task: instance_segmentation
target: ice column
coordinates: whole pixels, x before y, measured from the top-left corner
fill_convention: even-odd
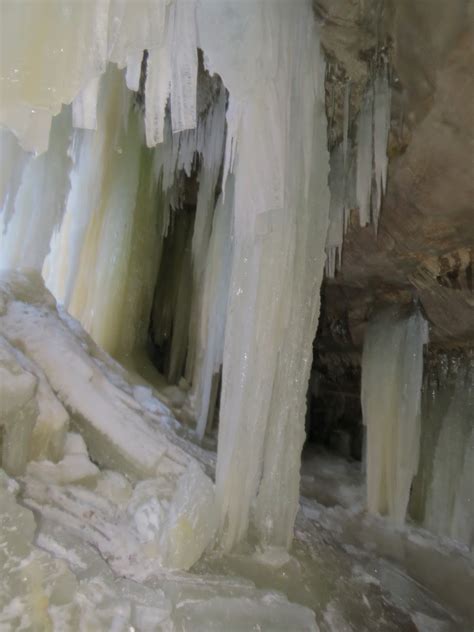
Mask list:
[[[394,306],[376,315],[369,323],[365,337],[362,364],[362,380],[361,395],[364,424],[367,428],[367,504],[371,512],[386,515],[397,524],[404,524],[412,480],[418,468],[420,433],[420,408],[423,371],[423,346],[428,340],[428,325],[418,311],[406,318]]]
[[[472,548],[474,544],[474,508],[473,491],[474,469],[474,358],[471,351],[438,354],[434,356],[425,386],[425,396],[423,402],[420,466],[414,483],[415,501],[410,507],[412,516],[434,533],[452,538]]]
[[[227,550],[247,535],[252,505],[258,494],[255,517],[262,539],[270,544],[288,546],[297,507],[300,454],[304,436],[305,394],[319,307],[319,290],[323,269],[328,210],[328,160],[323,90],[324,70],[317,32],[310,4],[300,1],[289,3],[242,3],[238,2],[204,3],[198,5],[199,38],[209,72],[218,72],[229,91],[228,127],[224,177],[231,170],[235,178],[233,253],[225,335],[216,486],[221,516],[221,542]]]

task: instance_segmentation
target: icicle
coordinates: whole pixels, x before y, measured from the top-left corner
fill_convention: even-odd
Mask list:
[[[350,103],[351,85],[350,81],[347,81],[344,88],[344,99],[343,122],[343,147],[344,169],[346,173],[348,158],[348,135],[349,131],[350,111]]]
[[[231,237],[233,210],[233,177],[229,176],[226,183],[227,193],[225,200],[221,194],[216,208],[209,247],[203,287],[202,310],[200,314],[195,367],[194,372],[192,397],[194,410],[197,417],[197,433],[200,438],[204,437],[209,418],[212,386],[214,377],[219,371],[222,363],[224,347],[224,336],[232,256],[232,241]]]
[[[362,104],[358,119],[357,132],[357,161],[356,192],[359,214],[360,225],[365,226],[370,222],[370,218],[373,165],[373,93],[370,88],[366,93]]]
[[[339,145],[332,151],[330,162],[329,185],[331,197],[329,214],[330,222],[326,242],[327,261],[326,262],[326,273],[329,278],[334,278],[338,260],[341,255],[345,229],[344,211],[345,177],[345,158],[343,146]]]
[[[373,203],[373,222],[377,230],[379,216],[382,202],[382,195],[385,193],[388,163],[387,148],[389,129],[390,131],[390,89],[388,81],[388,73],[386,64],[385,63],[383,69],[377,74],[374,85],[374,173],[376,188],[376,199]]]
[[[428,326],[418,311],[409,318],[402,317],[395,308],[388,308],[370,321],[365,336],[362,363],[362,380],[361,395],[364,424],[367,428],[367,501],[370,512],[386,515],[397,524],[404,524],[411,484],[418,467],[420,432],[420,409],[423,368],[423,346],[428,340]]]

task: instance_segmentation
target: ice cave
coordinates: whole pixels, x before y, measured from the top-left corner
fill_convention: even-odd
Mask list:
[[[474,630],[474,74],[474,2],[468,0],[5,0],[0,0],[0,632],[67,632],[468,632]]]

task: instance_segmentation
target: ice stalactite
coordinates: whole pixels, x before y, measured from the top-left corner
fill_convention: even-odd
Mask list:
[[[331,195],[330,214],[330,224],[326,246],[327,257],[326,264],[326,275],[330,278],[334,277],[341,265],[344,236],[347,230],[351,208],[358,208],[360,225],[365,226],[371,222],[377,232],[382,203],[386,188],[388,163],[387,148],[390,125],[390,105],[391,97],[387,66],[384,62],[373,80],[369,82],[357,120],[356,143],[356,151],[354,155],[349,135],[350,83],[346,84],[344,94],[344,116],[342,141],[331,150],[330,173],[329,179]]]
[[[360,222],[361,226],[365,226],[370,222],[371,216],[371,200],[373,169],[373,91],[371,85],[365,95],[358,118],[357,125],[357,164],[356,191]]]
[[[461,352],[435,354],[425,379],[425,393],[422,410],[422,431],[420,464],[413,488],[414,497],[410,507],[412,517],[434,533],[449,537],[472,548],[474,544],[474,506],[472,496],[472,482],[474,478],[474,438],[472,422],[474,418],[474,372],[472,354]]]
[[[423,374],[423,346],[428,342],[428,325],[418,311],[409,317],[404,316],[395,308],[388,308],[377,315],[370,321],[365,337],[362,364],[362,390],[361,395],[364,425],[367,429],[366,462],[367,482],[367,504],[371,512],[386,515],[397,524],[404,524],[412,481],[418,469],[421,415],[421,393]]]
[[[374,83],[374,120],[373,127],[374,175],[376,191],[375,198],[372,202],[374,228],[377,230],[383,196],[386,190],[388,163],[387,147],[390,128],[391,95],[388,77],[388,70],[385,64],[382,69],[377,73]]]
[[[233,182],[233,176],[228,176],[226,183],[226,192],[221,194],[216,207],[209,246],[208,262],[204,272],[203,295],[201,299],[202,309],[199,316],[191,398],[196,417],[196,428],[199,437],[203,437],[214,412],[212,396],[216,396],[217,387],[215,383],[218,379],[222,364],[228,294],[232,257]]]
[[[346,174],[345,170],[346,158],[343,147],[339,145],[331,152],[330,164],[329,185],[331,194],[329,215],[330,221],[326,242],[326,251],[327,255],[325,271],[328,278],[334,278],[336,271],[341,266],[342,248],[344,239],[346,224],[345,214],[346,214],[345,194]]]
[[[387,146],[390,127],[390,90],[387,65],[384,63],[377,73],[373,82],[369,85],[362,104],[357,123],[357,168],[356,189],[360,223],[363,227],[372,221],[376,230],[377,230],[382,201],[382,196],[385,191],[388,165]]]

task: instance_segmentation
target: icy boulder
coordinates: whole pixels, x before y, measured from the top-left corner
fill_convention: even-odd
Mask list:
[[[47,523],[39,530],[36,547],[33,537],[37,528],[32,512],[18,504],[15,497],[18,491],[18,485],[0,470],[0,562],[3,570],[0,576],[0,626],[3,632],[12,632],[18,630],[33,630],[71,632],[78,630],[139,630],[145,632],[155,632],[172,629],[169,618],[171,607],[163,592],[136,586],[131,582],[116,579],[111,571],[95,550],[59,527]]]
[[[0,423],[5,429],[3,467],[13,475],[23,472],[27,459],[48,459],[56,461],[62,458],[69,421],[69,416],[53,392],[43,372],[23,354],[20,349],[10,344],[0,333]]]
[[[122,575],[131,577],[153,576],[161,566],[185,570],[196,562],[212,540],[216,529],[214,486],[197,461],[179,445],[187,445],[169,430],[169,409],[155,405],[152,412],[133,396],[136,388],[116,364],[97,348],[78,323],[65,314],[58,313],[55,302],[36,273],[2,272],[0,278],[0,331],[5,339],[0,357],[0,368],[4,373],[0,422],[6,429],[3,440],[4,466],[13,475],[24,475],[24,501],[42,515],[65,526],[96,547]],[[79,434],[66,432],[69,415]]]

